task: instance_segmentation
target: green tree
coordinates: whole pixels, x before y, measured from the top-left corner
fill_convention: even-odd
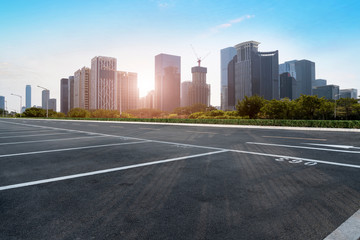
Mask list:
[[[338,117],[339,116],[348,120],[348,119],[353,117],[352,115],[354,108],[355,105],[358,104],[356,99],[350,98],[342,98],[336,101],[338,113]]]
[[[305,95],[301,95],[300,98],[299,98],[295,100],[297,104],[298,110],[298,115],[300,112],[301,116],[297,116],[303,119],[314,119],[316,115],[315,116],[316,111],[320,108],[322,101],[321,99],[316,96]]]
[[[317,111],[316,115],[317,115],[319,119],[326,120],[331,119],[334,115],[334,103],[329,101],[322,98],[321,99],[321,104],[318,110]]]
[[[241,101],[239,100],[236,106],[238,113],[241,116],[249,116],[250,119],[257,117],[260,112],[261,108],[265,105],[265,100],[261,97],[257,95],[256,95],[249,97],[245,96],[245,98]]]
[[[74,108],[70,110],[67,115],[68,117],[79,118],[86,118],[90,117],[90,112],[84,109],[78,108]]]
[[[22,116],[27,117],[46,117],[46,110],[41,108],[31,107],[33,108],[28,108],[23,112]]]
[[[267,118],[274,119],[284,119],[288,118],[289,112],[289,104],[287,100],[280,100],[272,99],[272,100],[268,102],[261,108],[261,112],[264,113]]]

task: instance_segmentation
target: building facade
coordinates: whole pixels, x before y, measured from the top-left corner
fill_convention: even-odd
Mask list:
[[[52,111],[56,112],[56,99],[54,98],[50,98],[52,99],[49,99],[48,105],[48,109],[50,110],[54,110]]]
[[[238,44],[233,48],[236,49],[236,55],[233,56],[233,52],[232,48],[223,49],[222,53],[221,80],[222,82],[221,109],[226,110],[234,110],[238,101],[243,99],[247,96],[259,95],[269,100],[274,99],[279,99],[280,95],[279,90],[280,85],[279,76],[278,51],[266,52],[259,52],[258,49],[259,42],[253,41],[249,41]],[[227,63],[227,69],[222,65]]]
[[[42,93],[42,109],[49,109],[49,105],[50,91],[48,90],[43,90]]]
[[[297,91],[295,97],[296,98],[300,98],[301,94],[306,95],[312,95],[312,83],[315,82],[315,63],[308,60],[300,60],[295,63],[296,76],[295,78],[297,82]]]
[[[227,47],[229,48],[221,49],[220,53],[221,57],[221,110],[224,110],[233,109],[235,104],[231,102],[235,100],[234,95],[235,91],[234,86],[234,70],[233,70],[229,80],[229,74],[228,70],[230,61],[234,61],[234,57],[236,57],[237,52],[235,48],[233,47]],[[230,99],[231,104],[230,102],[231,107],[229,109],[229,101]],[[229,87],[230,82],[231,83],[233,84]],[[230,97],[229,95],[229,91],[231,92]],[[234,63],[230,64],[233,65]]]
[[[0,109],[5,110],[5,97],[4,96],[0,96]]]
[[[185,107],[190,106],[189,95],[189,90],[192,83],[191,81],[186,81],[181,83],[181,107]]]
[[[281,74],[280,75],[280,96],[281,100],[283,98],[295,99],[294,98],[296,90],[296,81],[294,77],[292,77],[290,73],[286,72],[285,72]]]
[[[125,112],[128,110],[138,109],[139,99],[139,91],[137,82],[137,73],[127,72],[121,71],[117,71],[117,87],[118,85],[117,94],[117,103],[118,109],[120,113]]]
[[[335,85],[325,85],[327,86],[323,86],[315,87],[313,90],[313,95],[315,95],[319,97],[319,98],[324,97],[329,100],[338,100],[340,95],[339,88],[339,86]]]
[[[65,114],[69,113],[68,112],[69,104],[69,79],[65,78],[62,78],[60,81],[60,112],[61,112]]]
[[[207,106],[210,106],[210,85],[206,83],[206,78],[207,68],[199,66],[197,66],[192,68],[192,81],[189,87],[188,92],[189,101],[188,106],[190,106],[196,104],[203,104]]]
[[[113,110],[117,110],[117,83],[116,79],[117,65],[117,58],[98,56],[91,59],[91,68],[89,90],[89,105],[90,109],[98,109]]]
[[[69,81],[68,84],[68,111],[69,111],[74,108],[74,76],[69,76],[68,81]]]
[[[350,88],[352,89],[341,89],[340,92],[340,98],[350,98],[357,99],[358,97],[358,93],[357,89],[356,89]]]
[[[327,80],[323,79],[315,79],[315,82],[314,80],[312,87],[315,88],[313,87],[326,86],[327,84]]]
[[[31,108],[31,85],[26,85],[26,102],[25,107],[27,108]]]
[[[172,55],[164,54],[160,54],[155,56],[155,108],[164,111],[173,111],[175,108],[180,107],[180,93],[181,71],[181,57]]]
[[[89,92],[90,72],[90,68],[84,67],[81,69],[77,70],[74,74],[74,108],[79,108],[89,110],[89,96],[90,96]]]

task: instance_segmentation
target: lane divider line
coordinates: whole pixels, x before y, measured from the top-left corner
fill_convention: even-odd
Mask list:
[[[360,238],[360,209],[356,212],[348,219],[329,235],[323,240],[347,240],[351,239],[356,240]]]
[[[351,153],[359,154],[360,152],[360,151],[355,151],[341,150],[337,149],[321,148],[312,147],[300,146],[291,145],[275,144],[268,143],[250,142],[246,142],[246,144],[258,145],[269,146],[283,147],[292,148],[309,149],[313,150],[328,151],[336,152]]]
[[[116,146],[124,145],[137,144],[142,143],[149,142],[151,141],[139,141],[137,142],[132,142],[118,143],[99,145],[88,146],[71,148],[58,149],[48,150],[29,152],[20,153],[10,154],[0,155],[0,158],[9,157],[19,156],[28,155],[39,154],[56,152],[69,151],[86,149],[99,148],[103,147]]]
[[[30,186],[60,181],[77,178],[108,173],[113,172],[130,169],[148,166],[172,162],[189,159],[194,158],[212,155],[227,152],[226,150],[220,150],[222,151],[217,151],[187,156],[167,159],[163,160],[154,161],[150,162],[131,165],[120,167],[101,170],[83,173],[71,175],[60,177],[46,179],[16,184],[4,186],[0,187],[0,191]]]
[[[28,141],[16,142],[12,142],[0,143],[0,147],[2,145],[9,145],[20,144],[37,143],[43,142],[60,141],[69,140],[80,139],[93,138],[106,137],[104,136],[86,136],[84,137],[76,137],[68,138],[54,139],[40,140]]]
[[[55,135],[68,134],[70,133],[50,133],[48,134],[38,134],[28,135],[24,135],[8,136],[2,136],[0,137],[1,139],[8,138],[20,138],[27,137],[42,136]]]

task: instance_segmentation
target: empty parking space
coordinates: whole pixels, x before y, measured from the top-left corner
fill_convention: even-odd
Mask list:
[[[0,238],[29,239],[230,239],[323,239],[334,231],[360,208],[360,185],[358,179],[360,172],[359,154],[356,148],[359,133],[351,133],[343,147],[331,140],[345,138],[344,133],[275,131],[272,135],[269,130],[262,130],[174,126],[164,125],[94,122],[47,121],[17,119],[0,121],[0,129],[4,129],[0,137]]]

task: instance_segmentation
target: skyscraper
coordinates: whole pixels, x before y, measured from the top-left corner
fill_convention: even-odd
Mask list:
[[[280,98],[285,98],[294,99],[295,94],[296,90],[296,81],[294,77],[292,77],[290,73],[286,72],[280,74]]]
[[[129,110],[137,109],[138,108],[139,96],[139,92],[137,82],[137,73],[126,72],[122,71],[117,71],[117,87],[118,85],[117,94],[117,103],[118,109],[121,113],[126,111]]]
[[[74,108],[74,76],[69,76],[68,89],[68,111],[69,111]]]
[[[49,109],[49,102],[50,94],[49,90],[43,90],[42,93],[42,109]]]
[[[180,106],[180,93],[181,71],[181,60],[180,56],[177,56],[165,54],[160,54],[155,57],[155,108],[164,111],[172,111],[176,108]]]
[[[74,108],[80,108],[84,109],[89,110],[89,92],[90,72],[90,68],[84,67],[81,69],[77,70],[74,74]]]
[[[301,94],[308,95],[312,95],[312,87],[316,84],[315,77],[315,63],[308,60],[292,60],[279,65],[280,72],[279,70],[279,74],[286,72],[290,73],[291,76],[295,78],[296,82],[296,91],[293,97],[293,99],[299,98]]]
[[[301,94],[308,95],[312,95],[312,85],[315,81],[315,63],[308,60],[300,60],[295,63],[296,76],[297,86],[297,92],[295,96],[295,98],[299,98]]]
[[[31,85],[26,85],[26,108],[31,108]]]
[[[235,94],[234,81],[234,69],[231,69],[230,74],[228,71],[229,65],[233,66],[234,64],[234,56],[235,58],[237,53],[235,48],[233,47],[227,47],[229,48],[221,49],[220,55],[221,53],[221,109],[224,110],[233,109],[235,104],[233,103],[235,99],[234,94]],[[231,106],[229,108],[229,101],[230,99],[230,104]],[[229,63],[233,60],[232,64]]]
[[[116,58],[98,56],[91,59],[91,69],[89,89],[90,94],[89,95],[89,105],[90,109],[96,109],[117,110],[117,85],[116,76],[117,66],[117,62]]]
[[[253,41],[249,41],[235,45],[236,53],[231,60],[230,58],[232,55],[231,48],[225,49],[221,52],[222,56],[222,62],[228,62],[226,70],[222,64],[222,90],[221,105],[223,110],[234,110],[238,100],[242,100],[246,96],[259,95],[269,100],[274,99],[279,99],[279,83],[278,51],[266,52],[259,52],[258,49],[259,42]]]
[[[65,78],[62,78],[60,81],[60,112],[61,112],[65,114],[69,113],[68,112],[69,106],[69,79]]]
[[[0,96],[0,109],[5,110],[5,97],[4,96]]]
[[[206,83],[206,78],[207,68],[203,67],[199,66],[193,67],[192,70],[192,82],[189,88],[188,95],[189,93],[189,104],[190,106],[196,104],[203,104],[207,106],[210,106],[210,85]]]

